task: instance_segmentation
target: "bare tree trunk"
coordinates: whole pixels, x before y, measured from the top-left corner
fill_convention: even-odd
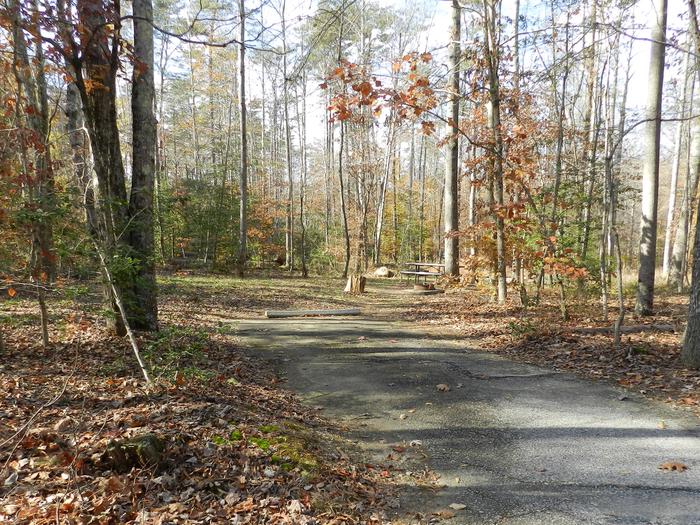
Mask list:
[[[383,229],[384,214],[386,198],[386,193],[389,177],[391,170],[391,164],[394,152],[394,118],[393,113],[389,116],[390,117],[387,145],[385,154],[383,174],[380,183],[380,190],[375,229],[374,248],[373,252],[374,264],[378,267],[381,263],[381,237]]]
[[[94,187],[91,174],[89,142],[84,126],[82,111],[80,104],[80,95],[74,83],[69,83],[66,88],[66,98],[65,111],[67,119],[67,133],[71,147],[73,168],[76,183],[82,194],[82,205],[85,210],[85,218],[90,235],[97,236],[97,228],[98,222],[95,201]]]
[[[347,279],[351,256],[350,247],[350,237],[347,213],[344,184],[343,162],[345,135],[345,122],[340,122],[340,142],[338,162],[338,171],[339,187],[341,211],[343,225],[345,245],[345,259],[342,277]]]
[[[286,265],[290,273],[293,269],[294,265],[294,216],[293,201],[294,191],[292,167],[291,135],[289,117],[289,83],[287,65],[287,55],[286,22],[285,16],[286,8],[286,0],[282,1],[282,23],[283,57],[284,107],[286,155],[287,185],[286,222],[285,236],[286,258]]]
[[[160,75],[159,90],[159,95],[157,99],[158,110],[157,127],[156,171],[154,193],[154,210],[158,227],[160,256],[163,261],[166,257],[165,232],[165,226],[161,204],[161,195],[163,191],[163,182],[166,178],[166,150],[164,124],[163,116],[164,108],[164,96],[165,70],[168,56],[167,53],[169,38],[167,35],[163,35],[161,48],[159,56],[159,71]],[[215,242],[213,261],[215,264],[216,250],[216,244]]]
[[[420,262],[425,260],[424,247],[425,213],[426,182],[427,168],[427,147],[423,147],[423,160],[420,172],[420,186],[419,209],[419,251],[418,253]]]
[[[247,257],[247,217],[248,195],[248,158],[247,125],[245,58],[245,0],[239,0],[239,36],[240,40],[239,53],[239,94],[240,140],[240,175],[239,182],[240,188],[239,227],[238,277],[244,277]]]
[[[299,196],[300,207],[299,208],[300,234],[301,232],[300,245],[300,253],[302,277],[308,277],[308,271],[306,253],[306,227],[305,206],[307,179],[307,153],[306,106],[307,84],[306,73],[303,73],[301,78],[302,88],[302,94],[301,98],[302,104],[302,108],[299,112],[299,97],[295,91],[297,120],[297,124],[300,131],[299,136],[301,160],[301,176]]]
[[[41,33],[35,21],[25,22],[19,0],[12,0],[10,7],[14,55],[13,68],[19,91],[26,104],[20,118],[24,118],[36,141],[42,146],[34,149],[34,159],[31,163],[32,173],[26,173],[27,180],[31,181],[29,193],[32,205],[44,211],[46,217],[40,220],[31,221],[31,256],[30,267],[35,279],[47,282],[54,282],[56,275],[56,258],[53,247],[52,215],[55,209],[54,182],[53,166],[49,136],[50,127],[47,89],[45,73],[45,61],[41,44],[35,45],[31,62],[24,32]],[[38,3],[34,0],[31,9],[39,16]],[[34,14],[29,12],[29,20],[35,20]]]
[[[459,142],[458,138],[460,89],[459,82],[459,76],[461,57],[460,47],[461,29],[461,12],[459,0],[452,0],[451,23],[449,67],[450,73],[447,89],[449,94],[450,116],[445,132],[452,137],[448,144],[447,158],[445,174],[444,203],[444,227],[445,237],[444,242],[445,274],[453,276],[459,276],[459,241],[457,236],[459,228],[459,197],[458,190],[459,168]]]
[[[127,305],[136,328],[151,330],[158,330],[158,316],[154,253],[153,196],[155,182],[156,122],[154,111],[155,92],[154,79],[153,13],[151,0],[133,0],[134,26],[134,56],[140,67],[135,67],[132,82],[132,98],[131,103],[132,113],[133,163],[131,192],[129,204],[129,236],[131,249],[138,255],[139,263],[136,269],[137,281],[134,286],[135,304]]]
[[[392,216],[393,220],[393,260],[395,264],[398,264],[399,256],[399,228],[397,186],[397,174],[400,164],[399,158],[400,154],[400,144],[395,158],[393,158],[391,170],[392,176],[393,204]]]
[[[493,147],[491,154],[491,186],[493,190],[493,212],[496,225],[496,264],[497,298],[500,305],[506,301],[507,294],[505,253],[506,255],[504,218],[501,212],[504,202],[503,157],[504,150],[501,129],[499,63],[497,38],[496,34],[497,26],[496,0],[484,0],[485,28],[485,39],[487,46],[487,56],[489,75],[489,122]]]
[[[673,234],[673,226],[675,214],[678,177],[680,168],[682,145],[684,134],[683,132],[687,124],[684,120],[680,120],[676,125],[671,177],[665,227],[664,248],[662,262],[662,275],[668,278],[671,259],[671,242]],[[679,104],[680,104],[679,115],[680,119],[685,119],[686,115],[688,88],[689,81],[695,78],[694,71],[694,67],[691,67],[691,52],[686,52],[684,62],[684,77],[681,89]]]
[[[413,240],[412,235],[413,213],[413,193],[415,169],[415,125],[411,126],[411,140],[408,167],[408,174],[407,203],[406,224],[404,228],[404,234],[401,240],[401,255],[409,260],[413,260]]]
[[[681,354],[681,359],[683,363],[691,367],[700,368],[700,213],[696,213],[696,219],[695,236],[693,250],[693,259],[691,285],[691,289],[688,310],[688,321],[683,340],[683,348]],[[688,0],[690,18],[696,54],[700,49],[700,30],[695,0]],[[696,178],[695,183],[697,183],[697,159],[693,168],[696,172]]]
[[[331,193],[330,189],[331,177],[333,172],[332,165],[333,154],[332,149],[333,141],[332,124],[329,119],[328,112],[324,111],[325,138],[325,142],[324,161],[325,159],[324,188],[325,205],[324,212],[324,237],[326,251],[330,246],[330,228],[331,206]],[[326,106],[330,106],[329,93],[326,93]]]
[[[584,173],[581,178],[582,190],[589,194],[592,187],[587,185],[590,176],[589,169],[592,157],[595,162],[595,156],[590,152],[595,133],[594,110],[596,106],[596,96],[595,92],[597,84],[597,58],[596,54],[597,42],[597,0],[592,3],[590,18],[591,22],[590,43],[584,50],[585,60],[586,96],[587,103],[583,119],[583,127],[585,132],[582,155],[581,156],[583,168],[577,168]],[[589,225],[591,208],[589,198],[581,211],[580,218],[583,223],[583,229],[580,236],[580,255],[584,257],[588,244]]]
[[[198,180],[200,173],[199,174],[200,163],[200,153],[199,134],[197,118],[197,110],[194,73],[194,60],[192,50],[192,45],[194,44],[188,43],[188,53],[190,73],[190,103],[191,133],[194,150],[194,178]]]
[[[685,269],[690,231],[690,225],[692,210],[692,204],[696,194],[700,171],[700,118],[694,118],[690,126],[692,134],[689,147],[689,162],[681,200],[677,226],[674,239],[669,269],[668,286],[681,292],[684,284]]]
[[[645,151],[642,176],[642,210],[640,229],[639,258],[640,264],[639,268],[637,298],[635,309],[639,315],[651,315],[653,311],[654,287],[656,264],[657,218],[658,208],[658,188],[661,118],[661,111],[664,68],[667,10],[667,0],[660,0],[655,4],[656,12],[653,22],[649,77],[649,93],[646,111],[648,122],[645,132]]]

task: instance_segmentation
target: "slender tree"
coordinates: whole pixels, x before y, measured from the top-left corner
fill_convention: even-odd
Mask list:
[[[451,136],[448,147],[445,174],[444,197],[444,228],[445,236],[444,243],[445,273],[452,276],[459,276],[459,241],[457,236],[459,228],[459,141],[458,137],[459,115],[459,76],[461,57],[460,47],[461,29],[461,12],[459,0],[452,0],[451,18],[449,66],[449,78],[447,87],[449,98],[449,118],[446,128],[447,135]]]
[[[688,310],[688,321],[684,338],[681,356],[682,361],[689,366],[700,368],[700,213],[696,213],[695,236],[693,246],[693,257],[691,286]],[[695,0],[688,0],[690,18],[696,54],[700,51],[700,24]],[[697,174],[695,184],[697,182]]]
[[[133,0],[134,28],[134,55],[135,61],[133,69],[131,106],[132,115],[133,161],[131,193],[129,203],[129,235],[131,248],[138,258],[139,263],[136,269],[137,281],[134,289],[135,303],[130,306],[140,320],[138,327],[151,330],[158,329],[157,306],[157,290],[155,278],[153,204],[153,199],[155,180],[155,159],[157,135],[156,121],[154,111],[155,106],[153,16],[152,0]]]
[[[239,49],[239,107],[240,129],[240,172],[239,176],[240,194],[239,231],[238,272],[239,277],[244,277],[247,254],[247,218],[248,196],[248,151],[247,128],[246,85],[245,62],[245,0],[239,0],[239,36],[240,40]]]
[[[667,0],[658,0],[655,4],[656,10],[652,22],[651,47],[646,114],[648,121],[645,130],[644,142],[645,146],[642,175],[642,196],[639,253],[639,267],[637,297],[635,309],[639,315],[651,315],[653,311],[654,287],[656,259],[659,161],[660,149],[661,114],[666,34],[667,8]]]

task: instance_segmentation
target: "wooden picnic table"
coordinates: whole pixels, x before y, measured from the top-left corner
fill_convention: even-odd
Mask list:
[[[445,263],[417,262],[408,262],[404,265],[414,270],[404,270],[400,271],[400,276],[413,276],[416,284],[421,276],[425,282],[428,277],[434,277],[436,278],[444,274]],[[435,268],[437,271],[422,270],[422,268]]]

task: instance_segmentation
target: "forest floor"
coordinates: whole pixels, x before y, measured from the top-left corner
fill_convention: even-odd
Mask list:
[[[574,333],[573,328],[603,325],[592,302],[572,306],[570,322],[559,323],[556,306],[545,301],[540,307],[525,310],[512,304],[497,307],[483,290],[455,290],[440,296],[416,297],[396,294],[396,280],[373,281],[366,296],[343,296],[341,280],[324,278],[303,279],[264,274],[245,280],[184,272],[160,277],[162,332],[155,338],[142,336],[141,343],[158,379],[149,388],[141,385],[126,341],[108,336],[103,326],[99,296],[85,286],[69,284],[50,302],[52,347],[44,351],[39,343],[36,306],[29,299],[20,297],[2,301],[3,326],[8,352],[0,365],[0,496],[0,521],[24,523],[61,522],[126,523],[222,522],[237,516],[241,523],[382,523],[399,501],[395,494],[405,492],[407,474],[413,485],[436,489],[441,483],[428,467],[417,472],[375,459],[365,462],[366,452],[348,440],[344,427],[321,417],[322,412],[286,392],[268,356],[252,355],[231,320],[259,320],[266,309],[361,306],[375,323],[401,320],[429,334],[445,334],[467,346],[607,382],[669,403],[683,412],[698,411],[700,373],[682,368],[678,363],[678,334],[654,331],[625,335],[623,352],[613,352],[610,335]],[[106,451],[110,442],[153,433],[168,444],[158,467],[119,468]],[[659,314],[653,322],[680,326],[684,314],[682,299],[671,296],[656,303]],[[449,508],[425,519],[449,519]],[[354,337],[361,343],[366,334]]]

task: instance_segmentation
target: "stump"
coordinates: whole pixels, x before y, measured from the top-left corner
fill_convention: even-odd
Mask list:
[[[365,288],[366,282],[366,277],[359,275],[351,275],[348,279],[344,292],[347,293],[359,295],[363,293]]]
[[[121,441],[110,441],[102,457],[103,461],[116,471],[121,472],[126,472],[135,467],[146,468],[158,467],[162,461],[163,453],[165,449],[165,442],[160,438],[154,434],[146,434]]]

